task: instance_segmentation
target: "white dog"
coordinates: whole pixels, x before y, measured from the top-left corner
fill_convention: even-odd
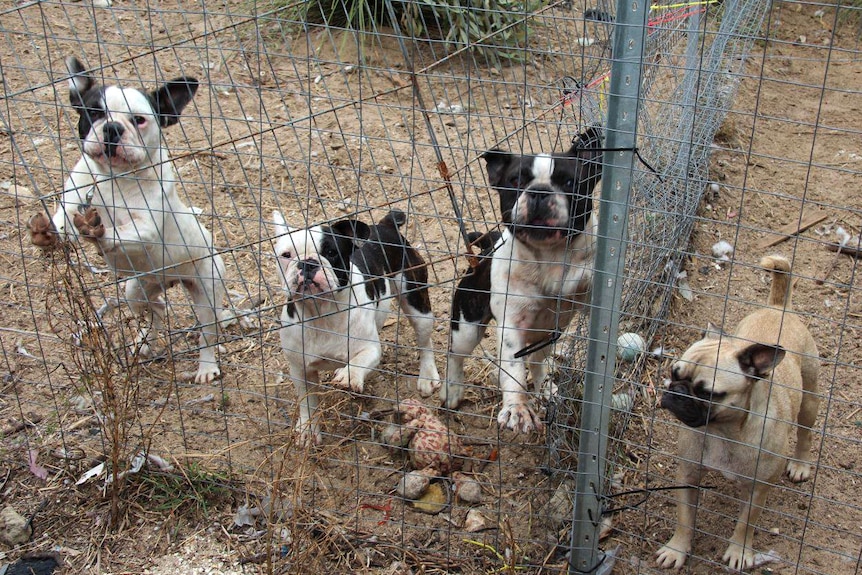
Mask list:
[[[330,385],[357,393],[363,392],[366,377],[378,366],[382,355],[379,332],[387,318],[394,295],[413,326],[420,353],[419,391],[428,396],[440,385],[431,343],[434,321],[427,289],[427,270],[423,259],[397,229],[406,221],[405,213],[394,209],[374,227],[353,219],[307,228],[289,228],[280,212],[273,212],[279,273],[289,298],[281,314],[281,343],[290,365],[290,377],[294,383],[300,407],[297,429],[303,442],[321,443],[320,425],[316,413],[318,401],[315,394],[321,370],[336,369]]]
[[[486,256],[472,273],[460,281],[453,299],[446,385],[441,389],[441,400],[451,409],[457,408],[463,396],[464,361],[480,342],[490,320],[496,318],[500,369],[499,384],[502,391],[502,407],[498,416],[498,425],[526,433],[543,428],[543,423],[529,400],[526,381],[528,364],[537,393],[545,378],[545,361],[555,340],[569,324],[573,315],[589,301],[593,272],[594,249],[597,220],[593,211],[593,191],[601,175],[601,132],[596,128],[591,128],[576,138],[570,150],[563,154],[517,155],[494,149],[484,154],[489,182],[499,193],[502,219],[506,227],[493,248],[483,247]]]
[[[84,153],[70,172],[57,210],[50,221],[44,213],[33,216],[28,224],[32,243],[43,248],[51,248],[71,237],[78,237],[95,245],[113,271],[126,278],[125,299],[136,314],[146,313],[152,330],[162,329],[166,307],[163,295],[166,289],[181,283],[192,298],[197,319],[202,326],[201,347],[195,382],[208,384],[220,376],[215,347],[219,344],[217,318],[222,310],[224,263],[214,249],[211,235],[177,193],[175,173],[167,150],[162,144],[162,129],[178,123],[181,112],[194,96],[199,83],[194,78],[182,77],[168,82],[159,89],[149,93],[117,86],[99,87],[76,58],[70,56],[66,63],[70,73],[70,100],[79,115],[78,131]],[[150,352],[151,330],[143,327],[138,337],[139,351],[145,355]],[[108,304],[99,311],[103,314],[112,304]]]

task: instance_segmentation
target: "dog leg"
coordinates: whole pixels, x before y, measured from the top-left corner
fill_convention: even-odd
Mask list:
[[[360,395],[364,390],[364,382],[369,373],[379,365],[382,354],[379,340],[348,343],[348,346],[362,346],[359,350],[348,359],[348,364],[341,368],[335,370],[330,384],[338,388],[351,391]]]
[[[694,530],[695,518],[695,509],[697,497],[697,487],[700,483],[703,473],[699,466],[682,461],[679,466],[676,477],[677,483],[681,485],[690,485],[694,487],[676,489],[677,526],[671,539],[661,548],[656,553],[656,563],[658,567],[667,569],[671,568],[676,569],[682,566],[691,550],[691,543]]]
[[[769,485],[755,480],[753,487],[750,491],[751,496],[744,501],[729,545],[723,556],[722,560],[726,562],[731,570],[746,570],[754,564],[754,554],[753,544],[755,525],[765,503]]]
[[[223,291],[220,277],[218,278],[207,278],[194,281],[183,282],[194,303],[194,311],[201,328],[199,359],[199,366],[195,378],[195,383],[202,384],[209,384],[215,381],[221,374],[216,355],[219,338],[219,331],[218,310],[222,309]]]
[[[153,353],[152,345],[153,341],[153,334],[159,333],[163,328],[164,317],[166,312],[166,304],[162,296],[163,290],[162,286],[156,283],[144,285],[139,278],[132,278],[126,281],[125,292],[125,299],[134,315],[138,317],[143,317],[144,325],[139,328],[135,343],[138,355],[145,357],[151,357]]]
[[[447,409],[456,409],[462,400],[464,392],[464,363],[466,358],[470,356],[481,340],[486,330],[485,325],[462,321],[453,321],[450,330],[449,347],[447,355],[447,364],[446,379],[440,390],[440,399]]]
[[[528,433],[542,430],[544,425],[536,411],[529,403],[529,399],[526,389],[526,366],[524,360],[514,358],[515,353],[524,346],[524,339],[515,329],[498,326],[498,333],[500,365],[500,371],[499,382],[502,393],[502,407],[498,417],[498,424],[502,427],[507,427],[512,430]]]
[[[813,358],[808,362],[805,357],[802,362],[803,394],[799,412],[797,418],[797,440],[793,459],[788,461],[786,470],[791,482],[801,482],[810,478],[811,470],[811,430],[815,422],[819,407],[817,379],[819,368],[819,362]]]
[[[317,388],[319,379],[318,371],[306,371],[303,364],[299,363],[290,365],[290,377],[294,384],[299,409],[299,413],[295,428],[298,435],[298,443],[304,446],[319,445],[322,441],[322,437],[317,414],[318,404]]]
[[[549,380],[547,390],[544,386],[547,376],[547,358],[551,356],[552,346],[548,346],[533,353],[527,357],[528,365],[535,391],[537,396],[543,397],[547,400],[557,393],[556,385]]]
[[[431,336],[433,332],[435,319],[431,311],[430,302],[426,288],[421,288],[408,292],[406,296],[400,295],[399,300],[401,309],[407,316],[415,333],[417,347],[420,351],[420,369],[417,384],[420,395],[427,397],[431,395],[441,387],[440,377],[435,363]]]

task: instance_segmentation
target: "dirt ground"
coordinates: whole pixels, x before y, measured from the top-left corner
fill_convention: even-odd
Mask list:
[[[11,161],[0,162],[0,253],[4,259],[0,409],[0,492],[4,502],[32,521],[33,536],[25,545],[0,549],[0,563],[30,553],[57,553],[70,573],[201,573],[312,572],[403,573],[560,572],[565,562],[566,527],[552,513],[571,515],[567,507],[550,508],[559,478],[548,474],[548,451],[542,439],[499,432],[494,421],[500,397],[489,381],[492,366],[478,358],[468,364],[469,390],[460,414],[447,414],[450,427],[465,440],[467,467],[483,488],[481,504],[455,503],[440,514],[422,514],[392,494],[406,462],[379,443],[394,398],[414,397],[418,363],[407,321],[395,319],[383,329],[384,362],[360,399],[334,392],[326,398],[325,447],[310,453],[292,446],[294,398],[275,331],[280,304],[267,223],[272,209],[281,209],[294,226],[354,214],[368,221],[382,216],[389,203],[411,214],[406,234],[430,262],[438,367],[443,370],[453,278],[465,267],[457,224],[430,148],[411,146],[411,135],[426,133],[406,83],[399,47],[393,42],[369,51],[367,74],[345,68],[352,47],[317,33],[258,59],[262,39],[233,16],[244,5],[228,1],[226,13],[155,13],[117,1],[94,20],[88,3],[28,7],[2,15],[5,126],[0,148]],[[780,560],[758,568],[760,573],[858,574],[862,547],[859,473],[862,375],[857,367],[861,312],[855,259],[829,251],[839,225],[855,236],[861,230],[862,62],[855,23],[842,20],[833,32],[833,10],[814,5],[777,3],[772,12],[769,41],[755,44],[733,110],[717,137],[709,175],[720,187],[701,204],[685,268],[694,299],[675,296],[671,317],[649,347],[663,346],[666,357],[646,359],[633,416],[616,452],[615,492],[673,485],[675,423],[654,404],[671,360],[699,336],[707,321],[730,327],[769,293],[765,274],[754,267],[765,252],[791,257],[796,278],[794,301],[820,346],[822,400],[815,438],[816,468],[813,480],[797,486],[784,480],[771,494],[755,540],[757,550],[773,550]],[[191,385],[181,375],[194,367],[194,321],[181,291],[171,292],[171,356],[140,363],[116,344],[131,339],[135,322],[120,311],[107,321],[111,340],[79,338],[92,314],[81,295],[86,289],[97,304],[118,289],[109,275],[47,257],[30,246],[23,223],[42,206],[36,197],[56,193],[78,153],[68,109],[55,106],[68,98],[61,73],[63,56],[77,53],[99,63],[98,35],[108,76],[152,79],[154,61],[165,79],[182,73],[206,76],[210,84],[167,136],[188,203],[202,208],[201,217],[224,250],[232,301],[251,315],[251,325],[230,325],[221,355],[224,376],[214,388]],[[602,548],[620,547],[615,573],[654,573],[652,554],[671,536],[675,516],[669,492],[653,492],[647,500],[616,514]],[[686,573],[717,573],[741,495],[718,476],[710,476],[701,497],[694,548]],[[149,467],[130,477],[112,527],[110,494],[101,478],[74,485],[84,472],[111,457],[110,428],[125,438],[116,456],[124,462],[144,447],[175,465],[171,473]],[[476,161],[457,177],[466,185],[465,220],[472,226],[495,219],[493,202]],[[518,122],[477,114],[471,125],[456,119],[433,129],[444,144],[455,132],[482,146]],[[212,37],[207,52],[191,40],[147,58],[129,58],[164,45],[179,22],[188,38]],[[364,115],[315,113],[381,91]],[[766,248],[769,234],[815,216],[823,218],[797,236]],[[719,239],[735,246],[731,262],[719,263],[710,254]],[[515,99],[500,85],[494,94],[497,113]],[[100,268],[99,256],[84,249],[70,258]],[[234,524],[241,506],[263,510],[243,525]],[[466,86],[455,59],[446,69],[454,74],[449,90]],[[538,62],[526,68],[543,82],[550,72]],[[283,41],[270,25],[259,30],[267,42]],[[468,515],[485,522],[487,529],[468,531]],[[554,145],[556,134],[549,129],[534,145]],[[321,66],[307,67],[302,58],[313,51]]]

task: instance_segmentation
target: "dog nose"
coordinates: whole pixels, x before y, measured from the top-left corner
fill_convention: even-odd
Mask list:
[[[107,122],[103,128],[103,139],[106,149],[106,155],[111,156],[115,155],[117,146],[120,142],[125,130],[123,126],[116,122]]]
[[[315,273],[320,267],[319,262],[313,259],[306,259],[298,262],[298,269],[301,275],[307,278],[313,277]]]

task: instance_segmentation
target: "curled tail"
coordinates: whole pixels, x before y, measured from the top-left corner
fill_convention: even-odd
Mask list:
[[[392,209],[389,213],[380,220],[378,225],[385,226],[389,226],[394,228],[398,228],[406,222],[407,216],[402,210],[396,209]]]
[[[772,280],[770,292],[768,300],[768,305],[782,308],[789,307],[791,302],[792,288],[792,283],[790,275],[791,268],[788,260],[781,256],[773,255],[764,257],[760,262],[760,266],[772,272]]]

